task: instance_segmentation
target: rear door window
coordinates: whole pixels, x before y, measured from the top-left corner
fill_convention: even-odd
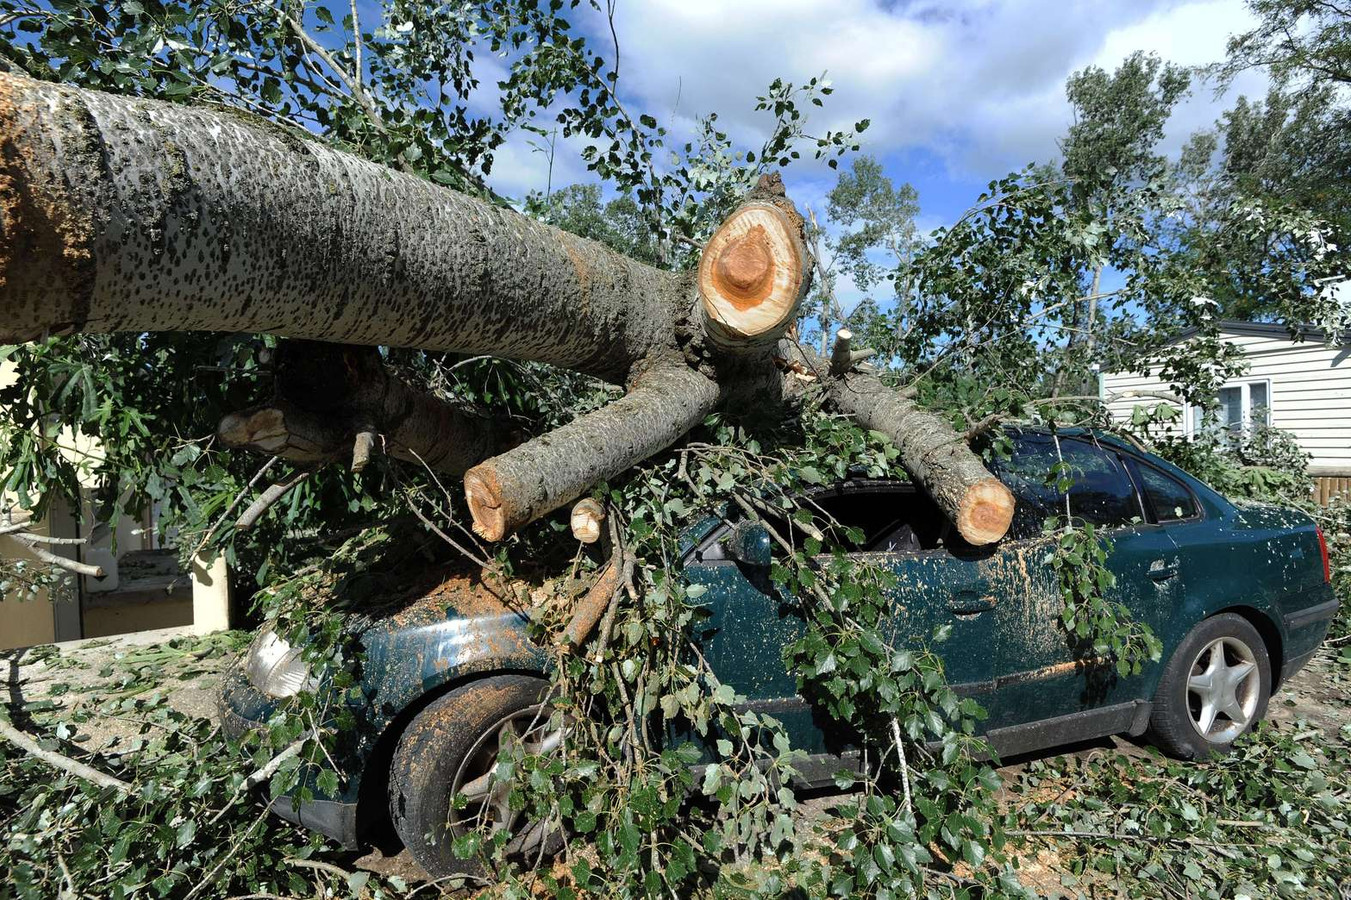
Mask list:
[[[992,460],[991,469],[1015,494],[1017,501],[1010,535],[1016,539],[1039,535],[1047,518],[1064,515],[1066,510],[1065,493],[1059,490],[1052,475],[1058,461],[1063,458],[1072,480],[1069,490],[1069,511],[1074,518],[1101,527],[1117,527],[1129,525],[1142,519],[1143,513],[1138,496],[1121,460],[1114,451],[1074,438],[1059,437],[1047,434],[1026,433],[1015,436],[1013,455],[1009,458]]]

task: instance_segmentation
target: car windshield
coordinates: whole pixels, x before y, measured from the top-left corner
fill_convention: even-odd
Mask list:
[[[854,480],[811,492],[797,499],[798,516],[766,514],[769,524],[797,546],[804,546],[808,540],[829,534],[845,547],[858,552],[917,552],[966,546],[950,523],[926,493],[909,483],[892,480]],[[797,518],[810,514],[810,521],[803,523]]]

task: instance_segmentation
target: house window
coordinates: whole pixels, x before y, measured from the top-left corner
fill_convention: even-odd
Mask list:
[[[1192,434],[1199,434],[1207,430],[1220,430],[1232,439],[1237,439],[1251,430],[1254,426],[1270,424],[1270,383],[1265,380],[1234,383],[1221,388],[1217,395],[1218,408],[1215,421],[1211,423],[1204,422],[1204,410],[1198,406],[1189,406],[1189,429]]]

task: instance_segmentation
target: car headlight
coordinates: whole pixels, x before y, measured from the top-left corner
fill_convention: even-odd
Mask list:
[[[294,648],[270,630],[260,632],[250,647],[245,661],[245,674],[254,687],[271,697],[282,698],[293,696],[303,689],[313,689],[314,685],[300,648]]]

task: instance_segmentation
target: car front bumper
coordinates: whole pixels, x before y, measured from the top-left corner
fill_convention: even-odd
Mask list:
[[[301,801],[291,795],[282,795],[270,803],[270,811],[285,820],[320,833],[351,849],[358,847],[357,828],[357,803],[319,798]],[[276,706],[255,690],[238,667],[227,673],[218,696],[218,712],[223,732],[234,741],[250,733],[265,729],[265,718]],[[253,715],[241,714],[240,709],[246,710]]]

